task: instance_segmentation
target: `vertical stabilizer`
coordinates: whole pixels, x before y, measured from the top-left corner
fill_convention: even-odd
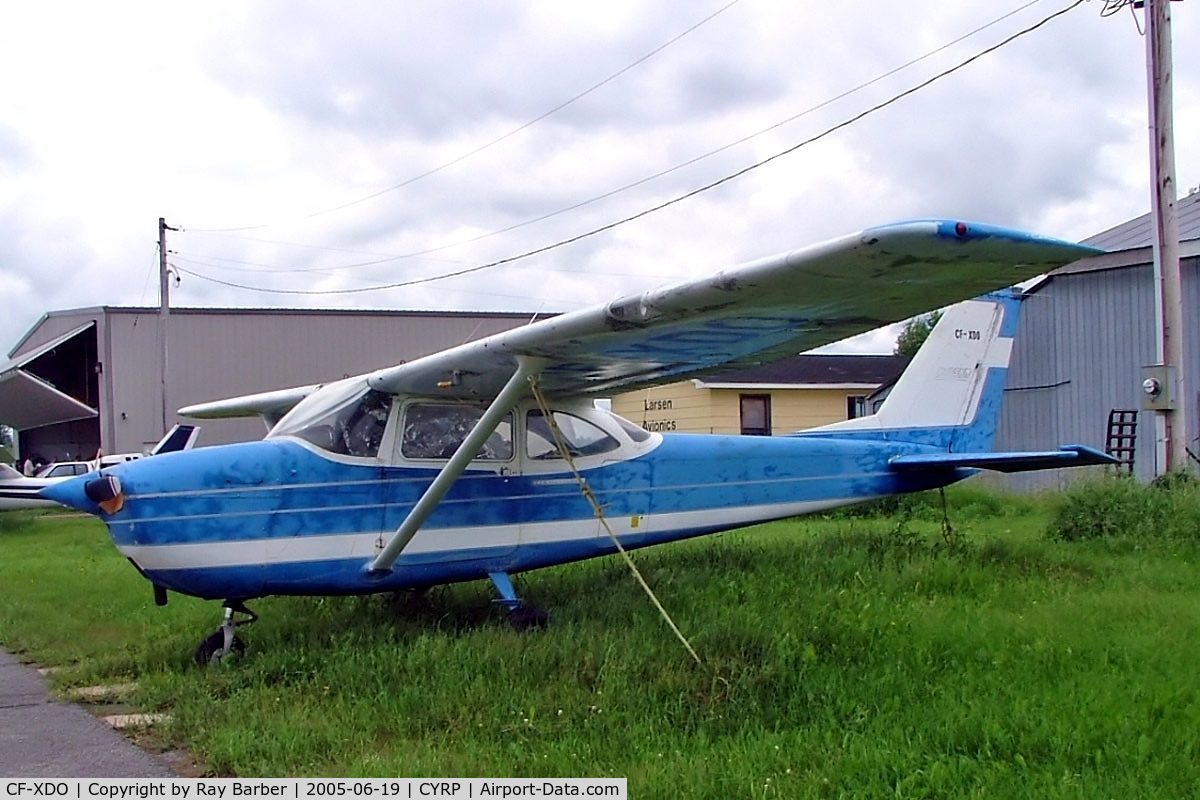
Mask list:
[[[887,433],[886,438],[934,444],[954,451],[989,450],[994,437],[1019,314],[1020,294],[1008,289],[957,304],[946,311],[886,399],[877,414],[814,429],[813,433],[830,434],[855,431]]]

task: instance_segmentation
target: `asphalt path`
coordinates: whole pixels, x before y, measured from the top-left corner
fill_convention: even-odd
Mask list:
[[[35,669],[21,664],[10,653],[0,650],[0,777],[65,778],[116,778],[171,777],[175,774],[164,764],[136,746],[79,706],[54,700],[49,695],[44,678]]]

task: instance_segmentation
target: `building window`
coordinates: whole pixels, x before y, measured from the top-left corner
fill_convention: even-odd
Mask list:
[[[860,395],[850,395],[846,397],[847,419],[853,419],[867,415],[868,413],[866,406],[866,396]]]
[[[741,434],[746,435],[760,435],[767,436],[771,435],[770,395],[740,395],[740,418]]]

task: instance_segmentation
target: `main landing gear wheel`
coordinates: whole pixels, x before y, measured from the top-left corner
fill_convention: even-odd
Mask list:
[[[489,577],[492,581],[500,597],[495,602],[507,608],[507,616],[509,623],[515,630],[523,632],[545,628],[549,622],[549,615],[546,610],[535,606],[525,604],[518,596],[507,573],[501,571],[489,572]]]
[[[517,631],[522,632],[542,629],[548,626],[550,619],[549,614],[545,609],[535,606],[521,605],[509,610],[507,614],[509,624]]]
[[[224,619],[219,629],[201,641],[194,654],[194,660],[200,667],[219,663],[230,656],[240,657],[245,654],[246,644],[234,634],[237,626],[250,624],[258,620],[257,615],[245,606],[244,602],[239,600],[229,600],[224,603]],[[236,620],[235,615],[239,613],[245,615],[246,619]]]

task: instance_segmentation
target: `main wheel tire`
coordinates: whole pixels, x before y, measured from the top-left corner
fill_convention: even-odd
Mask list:
[[[232,640],[229,653],[222,655],[221,652],[224,646],[224,634],[223,630],[218,630],[201,641],[194,654],[194,661],[201,666],[208,666],[218,663],[230,655],[241,657],[245,651],[245,643],[235,635]]]
[[[508,621],[515,630],[523,632],[545,628],[549,624],[550,618],[547,611],[539,607],[522,605],[508,612]]]

